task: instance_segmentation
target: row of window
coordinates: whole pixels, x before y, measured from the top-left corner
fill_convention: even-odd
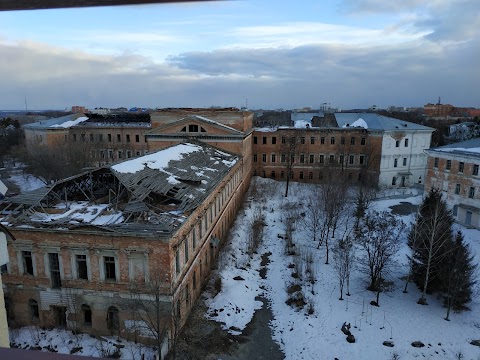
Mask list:
[[[408,147],[409,143],[409,139],[407,138],[405,138],[403,142],[404,147]],[[396,140],[395,143],[395,147],[399,148],[401,144],[401,140]]]
[[[457,172],[460,173],[465,173],[465,163],[463,162],[458,162]],[[473,164],[472,171],[471,175],[476,176],[480,175],[479,174],[479,168],[480,166],[477,164]],[[449,170],[448,171],[452,170],[452,160],[447,160],[445,164],[445,170]],[[440,158],[436,157],[434,159],[434,168],[438,169],[439,167],[439,162]]]
[[[136,151],[128,150],[120,150],[106,149],[102,149],[97,152],[92,150],[91,153],[91,157],[93,158],[106,159],[108,155],[108,159],[124,159],[124,158],[128,159],[133,157],[133,156],[137,157],[142,156],[142,152],[141,150],[134,150]],[[143,155],[146,155],[148,152],[148,150],[144,150]]]
[[[74,142],[79,141],[86,142],[88,137],[89,142],[104,142],[104,133],[96,134],[91,133],[87,135],[83,133],[81,134],[75,134],[75,133],[71,135]],[[133,141],[130,134],[125,134],[125,142],[129,143]],[[113,142],[113,134],[107,134],[106,141],[109,142]],[[116,142],[122,142],[122,134],[116,134]],[[138,143],[140,142],[140,135],[136,133],[135,138],[135,142]],[[68,135],[65,135],[65,141],[68,141]],[[144,138],[144,142],[148,142],[145,136]]]
[[[334,155],[319,154],[317,159],[315,154],[300,154],[298,157],[298,162],[303,164],[304,163],[315,164],[317,160],[319,164],[325,164],[328,158],[328,163],[333,164],[338,162],[338,164],[344,164],[355,165],[356,155],[338,155],[338,158]],[[288,154],[282,153],[280,156],[280,163],[286,163],[288,159]],[[365,155],[358,155],[358,165],[365,165]],[[277,154],[273,152],[270,156],[270,163],[277,163]],[[268,158],[268,154],[262,154],[262,162],[266,163]],[[291,154],[290,159],[291,163],[295,163],[296,158],[294,154]],[[253,153],[253,162],[258,162],[258,155]]]
[[[60,254],[55,252],[50,252],[45,254],[46,272],[51,281],[52,288],[62,288],[63,273],[64,273]],[[113,255],[104,255],[99,257],[100,266],[99,271],[99,276],[100,280],[108,282],[117,282],[119,279],[119,266],[117,256]],[[90,261],[90,256],[86,254],[73,254],[71,259],[72,261],[72,275],[74,279],[85,280],[92,280]],[[38,276],[38,272],[36,266],[36,255],[29,250],[23,250],[19,252],[19,270],[20,274],[34,276]],[[145,262],[144,258],[131,257],[130,260],[134,265],[139,263],[141,268],[145,268]],[[136,274],[134,273],[140,266],[132,267],[130,277],[133,280]],[[1,273],[9,273],[9,269],[7,265],[1,267]]]
[[[475,187],[473,187],[469,186],[467,191],[468,191],[467,195],[468,197],[473,199],[475,196]],[[456,183],[458,184],[455,185],[454,192],[457,195],[461,195],[461,184]]]
[[[327,140],[333,146],[337,141],[335,135],[328,138],[324,136],[318,138],[314,136],[310,136],[309,140],[308,140],[310,144],[314,145],[318,140],[321,144],[325,144]],[[269,137],[270,139],[270,143],[273,145],[277,144],[277,137],[275,136],[270,137],[264,136],[261,138],[262,144],[267,144]],[[295,137],[289,137],[288,141],[293,142],[297,142],[297,141],[301,144],[306,144],[307,140],[305,136],[299,138]],[[358,142],[356,137],[350,137],[348,141],[350,145],[354,145]],[[346,145],[347,141],[346,137],[342,136],[340,139],[340,145]],[[281,136],[280,140],[282,144],[287,144],[287,136]],[[366,138],[361,136],[360,141],[360,145],[366,145]],[[253,144],[259,144],[259,140],[257,136],[253,136]]]
[[[324,180],[324,173],[319,171],[316,178],[313,171],[307,172],[309,173],[301,171],[298,174],[298,180],[312,180],[317,179],[321,181]],[[286,179],[286,171],[280,171],[278,179]],[[270,178],[275,179],[278,177],[276,171],[271,171],[269,175]],[[293,180],[295,179],[295,175],[293,171],[289,171],[289,178]],[[349,172],[347,176],[348,180],[351,181],[353,180],[353,173]],[[261,173],[261,177],[265,178],[268,175],[264,169]],[[357,177],[357,181],[361,181],[362,176],[360,172]],[[258,175],[256,170],[254,170],[253,175],[256,176]]]
[[[204,212],[203,217],[199,219],[182,241],[182,242],[177,249],[175,255],[175,274],[180,274],[182,267],[189,262],[191,254],[195,252],[197,246],[208,232],[210,226],[212,225],[226,203],[237,186],[241,179],[241,174],[237,171],[232,178],[226,185],[225,188],[221,191],[210,205]],[[225,220],[222,224],[222,233],[225,233]],[[182,256],[181,252],[183,252],[183,260]]]
[[[398,158],[394,158],[394,163],[393,165],[395,168],[399,166],[398,163],[399,165],[399,160]],[[405,156],[402,161],[402,166],[407,166],[407,159]]]

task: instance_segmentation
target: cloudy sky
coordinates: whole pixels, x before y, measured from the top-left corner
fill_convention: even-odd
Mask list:
[[[5,12],[0,12],[0,109],[23,109],[26,97],[29,109],[64,109],[76,105],[95,107],[194,107],[227,106],[258,108],[297,108],[307,106],[317,107],[324,102],[344,109],[372,106],[422,106],[441,97],[442,102],[462,106],[480,107],[480,2],[476,0],[341,0],[307,1],[250,0],[92,8]]]

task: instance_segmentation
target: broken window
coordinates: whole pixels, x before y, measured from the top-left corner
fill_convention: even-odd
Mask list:
[[[104,264],[105,276],[105,280],[110,281],[116,281],[116,279],[115,258],[112,256],[104,256]]]
[[[51,278],[52,288],[60,288],[62,284],[61,285],[60,265],[58,253],[50,253],[48,254],[49,262],[50,276]]]
[[[81,309],[83,317],[83,325],[86,326],[91,326],[92,324],[92,312],[90,306],[83,304],[81,307]]]
[[[34,321],[38,320],[39,318],[39,308],[38,303],[36,300],[32,299],[30,299],[28,303],[29,304],[30,316],[31,320]]]
[[[33,264],[32,253],[29,251],[22,251],[23,271],[24,274],[33,275],[34,275]]]
[[[119,311],[116,307],[112,306],[108,308],[107,315],[107,327],[112,333],[118,331],[119,329]]]
[[[88,276],[87,259],[86,255],[76,255],[77,273],[77,278],[80,279],[88,280]]]

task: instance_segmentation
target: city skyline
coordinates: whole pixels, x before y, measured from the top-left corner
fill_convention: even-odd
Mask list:
[[[23,109],[27,98],[29,109],[61,109],[83,104],[86,108],[131,106],[150,107],[189,107],[230,106],[256,108],[287,108],[318,107],[323,101],[342,108],[365,108],[371,106],[421,106],[442,97],[442,102],[460,106],[480,107],[480,99],[476,95],[475,86],[480,80],[476,62],[480,55],[478,4],[471,0],[437,1],[410,0],[395,5],[376,0],[342,0],[318,4],[314,1],[302,2],[301,8],[292,3],[230,1],[5,12],[0,12],[0,53],[5,54],[0,59],[0,109]]]

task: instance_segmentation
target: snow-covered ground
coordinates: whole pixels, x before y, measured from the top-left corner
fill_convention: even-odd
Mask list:
[[[240,333],[250,321],[255,311],[262,303],[254,299],[259,294],[269,299],[274,318],[271,323],[274,339],[285,353],[286,359],[392,359],[396,353],[400,359],[424,358],[429,359],[480,359],[480,348],[470,344],[471,340],[480,339],[480,313],[478,292],[470,305],[471,311],[451,314],[450,321],[443,320],[447,312],[435,295],[427,295],[428,306],[417,305],[420,293],[414,284],[409,284],[408,293],[403,293],[408,266],[406,254],[410,253],[405,240],[387,279],[394,283],[390,290],[380,294],[380,307],[371,306],[369,302],[375,299],[375,295],[366,289],[367,276],[357,269],[353,269],[350,287],[351,296],[345,296],[343,301],[339,300],[339,286],[332,258],[329,265],[325,265],[325,248],[318,248],[308,236],[304,227],[299,223],[294,234],[297,254],[312,253],[316,282],[312,285],[305,278],[301,283],[304,296],[314,309],[312,316],[307,313],[308,305],[298,311],[285,303],[288,298],[287,287],[294,282],[289,264],[299,264],[295,257],[285,255],[284,240],[277,236],[285,232],[282,216],[282,208],[289,208],[306,203],[307,184],[292,184],[288,198],[283,197],[285,184],[266,179],[257,179],[258,187],[263,188],[264,196],[255,200],[247,200],[244,210],[239,213],[229,241],[219,259],[219,274],[222,280],[222,290],[215,297],[207,299],[209,317],[224,324],[224,328],[235,334]],[[253,211],[259,203],[267,214],[263,242],[252,259],[246,253],[246,241]],[[373,202],[370,209],[390,211],[390,206],[405,202],[419,204],[422,199],[418,196],[386,199]],[[478,263],[480,260],[480,232],[459,227],[463,232]],[[261,254],[270,253],[267,276],[264,280],[259,274]],[[344,322],[351,324],[351,331],[357,343],[349,344],[340,329]],[[405,236],[414,215],[400,216],[406,224]],[[419,340],[426,345],[422,348],[415,348],[410,344]],[[385,347],[383,341],[393,341],[394,347]],[[361,252],[357,249],[356,256],[361,256]],[[465,357],[458,357],[460,352]]]
[[[103,337],[99,339],[86,334],[79,334],[75,335],[70,331],[61,329],[43,330],[34,326],[17,329],[11,329],[10,334],[11,342],[15,343],[17,348],[28,349],[32,347],[46,351],[51,351],[63,354],[71,354],[103,358],[108,357],[116,352],[121,357],[115,357],[120,359],[139,360],[152,360],[154,356],[153,348],[120,339],[116,337]]]

